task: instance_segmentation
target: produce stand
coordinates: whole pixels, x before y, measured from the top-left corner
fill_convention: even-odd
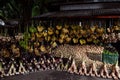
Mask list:
[[[87,1],[89,2],[66,3],[56,3],[51,7],[59,7],[59,11],[56,11],[43,14],[42,15],[33,17],[32,20],[33,24],[31,26],[27,27],[25,32],[22,34],[15,37],[17,41],[17,42],[10,43],[10,45],[9,49],[1,49],[1,53],[5,54],[1,56],[0,63],[0,76],[3,77],[24,74],[29,73],[33,73],[39,71],[45,71],[49,70],[64,71],[77,75],[82,76],[96,77],[110,79],[120,79],[120,69],[118,65],[119,50],[119,46],[112,47],[115,46],[112,44],[117,44],[120,40],[120,10],[119,1],[101,2],[91,2]]]
[[[110,32],[109,33],[107,29],[114,28],[116,26],[114,25],[119,26],[119,19],[120,17],[119,12],[120,14],[119,9],[120,8],[116,6],[120,4],[116,2],[105,2],[107,3],[101,2],[94,3],[90,2],[86,3],[82,2],[81,3],[77,2],[78,3],[58,3],[54,4],[54,8],[55,7],[59,5],[60,7],[60,11],[53,12],[47,13],[44,14],[39,16],[33,17],[33,20],[37,22],[41,21],[45,21],[49,22],[50,26],[63,25],[63,26],[67,24],[70,25],[78,25],[86,28],[86,26],[94,27],[92,26],[97,25],[100,29],[100,27],[104,28],[104,33],[109,35],[109,37],[111,33],[119,34],[119,30],[116,31],[116,30]],[[117,47],[117,48],[116,48],[119,53],[119,48],[118,48],[120,46],[116,46],[113,44],[118,44],[119,42],[119,38],[116,42],[116,40],[112,41],[111,40],[107,38],[107,41],[106,39],[102,40],[100,36],[100,40],[101,44],[107,44],[105,45],[111,44],[115,47]],[[107,58],[105,57],[100,57],[104,55],[100,54],[99,59],[99,60],[103,60],[104,61],[104,58]],[[118,55],[116,55],[116,56],[115,63],[117,59],[118,62]],[[92,54],[88,54],[88,56],[93,56]],[[116,37],[118,36],[116,35],[115,35]],[[89,44],[88,42],[87,44]],[[99,45],[98,43],[97,45]],[[89,35],[89,32],[88,33]],[[97,58],[97,55],[96,56]]]

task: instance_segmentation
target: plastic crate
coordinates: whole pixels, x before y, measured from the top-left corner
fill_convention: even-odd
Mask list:
[[[109,54],[103,53],[102,56],[102,61],[105,63],[115,64],[118,60],[119,56],[119,54],[113,53],[114,54]]]

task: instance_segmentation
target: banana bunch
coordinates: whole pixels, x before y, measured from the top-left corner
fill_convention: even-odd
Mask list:
[[[86,44],[86,40],[82,39],[79,40],[79,41],[81,45]]]
[[[57,25],[56,28],[56,30],[61,30],[62,28],[62,26]]]
[[[73,43],[76,43],[74,44],[78,43],[78,38],[73,38],[72,41],[73,39]]]
[[[53,35],[54,33],[54,28],[50,27],[48,29],[48,35]]]
[[[120,31],[120,27],[118,26],[113,26],[113,31]]]
[[[37,30],[38,32],[42,32],[44,29],[44,27],[42,26],[37,26]]]
[[[91,33],[94,33],[96,28],[96,26],[92,26],[94,27],[90,27],[90,29],[89,29]]]
[[[68,25],[66,24],[64,25],[60,26],[62,25],[51,26],[47,28],[44,27],[46,26],[40,26],[42,25],[35,27],[37,28],[31,27],[29,28],[31,29],[29,29],[31,33],[30,38],[34,45],[31,46],[38,47],[39,47],[39,51],[43,52],[47,52],[45,51],[47,50],[45,46],[41,45],[42,42],[48,42],[50,46],[54,48],[59,44],[69,44],[71,43],[76,44],[80,44],[82,45],[90,43],[97,44],[101,42],[101,40],[100,40],[105,32],[112,33],[110,32],[120,31],[120,27],[118,26],[114,26],[111,28],[104,29],[103,27],[93,26],[89,27],[88,25],[88,27],[84,27],[76,25]],[[29,37],[28,33],[27,35],[26,33],[27,37]],[[31,51],[33,50],[30,47]],[[120,37],[119,34],[118,36]],[[36,51],[37,53],[37,48]],[[37,42],[39,43],[36,43]]]

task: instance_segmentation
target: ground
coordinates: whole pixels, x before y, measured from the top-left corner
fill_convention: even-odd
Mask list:
[[[28,74],[22,75],[17,75],[9,77],[7,77],[0,79],[1,80],[114,80],[112,79],[106,79],[95,77],[87,76],[83,76],[74,74],[70,74],[70,73],[63,71],[65,72],[61,71],[48,70],[46,71],[41,71]]]

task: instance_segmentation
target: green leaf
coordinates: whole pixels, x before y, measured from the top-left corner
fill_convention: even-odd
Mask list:
[[[36,16],[40,14],[40,10],[38,5],[37,5],[33,7],[32,10],[32,16]]]
[[[29,32],[24,32],[23,37],[25,39],[29,39],[31,37]]]

